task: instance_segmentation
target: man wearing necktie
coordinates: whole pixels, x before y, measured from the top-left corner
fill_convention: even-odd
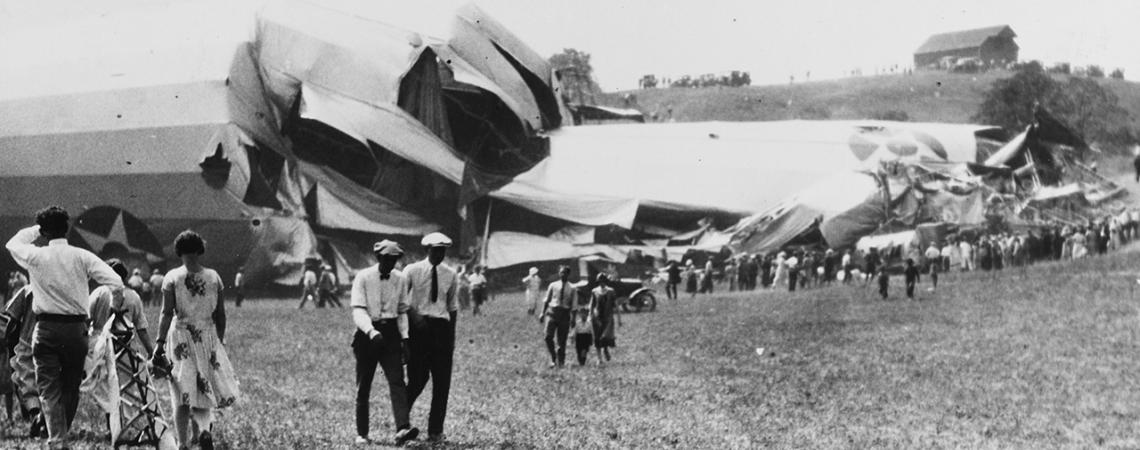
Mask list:
[[[438,442],[443,441],[443,428],[451,379],[458,305],[456,294],[458,283],[456,271],[441,263],[452,240],[441,233],[430,233],[421,242],[427,252],[427,258],[409,265],[404,271],[407,292],[409,293],[410,353],[407,367],[409,404],[413,405],[430,378],[432,382],[432,400],[427,431],[429,441]]]
[[[545,320],[545,341],[551,360],[549,367],[564,366],[566,346],[570,323],[571,311],[577,304],[577,289],[569,282],[570,268],[562,265],[559,270],[560,277],[559,281],[552,282],[548,287],[547,293],[543,308],[543,314],[539,316],[540,322]]]

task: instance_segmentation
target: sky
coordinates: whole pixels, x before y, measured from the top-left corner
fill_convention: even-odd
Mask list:
[[[931,34],[1008,23],[1017,34],[1021,60],[1037,59],[1049,64],[1062,61],[1076,65],[1099,64],[1107,70],[1123,68],[1128,79],[1140,79],[1140,53],[1134,49],[1140,41],[1140,1],[1087,1],[901,0],[857,1],[818,0],[772,1],[711,0],[688,1],[610,0],[476,0],[479,5],[544,57],[570,47],[591,54],[597,80],[604,90],[632,89],[643,74],[673,77],[736,70],[750,71],[755,84],[787,83],[792,75],[802,81],[810,70],[812,80],[842,77],[858,67],[866,75],[886,66],[911,64],[913,51]],[[135,11],[192,9],[183,1],[106,0],[97,2],[0,0],[0,64],[31,64],[66,53],[71,44],[102,39],[115,43],[99,47],[109,52],[124,52],[129,44],[143,48],[169,30],[216,27],[218,36],[227,36],[246,23],[243,16],[256,9],[257,0],[244,3],[216,2],[217,20],[203,20],[199,16],[173,14],[170,23],[132,24]],[[449,13],[466,0],[442,0],[417,2],[326,0],[322,4],[376,18],[392,17],[392,21],[435,36],[446,36]]]

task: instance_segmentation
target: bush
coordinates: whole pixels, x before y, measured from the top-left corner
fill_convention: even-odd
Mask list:
[[[1057,74],[1070,75],[1072,72],[1070,63],[1057,63],[1052,66],[1048,69],[1048,73]]]
[[[1105,75],[1103,68],[1097,65],[1088,65],[1086,72],[1089,77],[1096,78],[1103,78]]]
[[[996,80],[985,94],[983,102],[972,119],[978,123],[986,123],[1000,126],[1012,132],[1018,132],[1034,121],[1033,111],[1037,103],[1061,120],[1086,141],[1098,141],[1107,139],[1128,119],[1128,113],[1119,104],[1119,98],[1096,81],[1088,78],[1072,77],[1065,83],[1058,82],[1037,67],[1024,66],[1011,77]]]
[[[891,121],[906,122],[910,120],[907,112],[900,110],[889,110],[885,111],[878,111],[872,114],[872,119],[877,120]]]
[[[1114,79],[1124,80],[1124,74],[1123,69],[1119,68],[1117,68],[1111,72],[1110,77]]]

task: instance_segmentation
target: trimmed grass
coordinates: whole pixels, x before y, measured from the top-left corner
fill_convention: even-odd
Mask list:
[[[878,300],[873,287],[836,286],[789,294],[783,291],[723,294],[662,302],[657,312],[624,315],[614,362],[604,367],[574,365],[548,371],[540,325],[526,314],[519,295],[500,295],[483,318],[462,315],[446,432],[449,443],[440,448],[745,448],[765,447],[1022,448],[1140,446],[1140,406],[1138,304],[1131,291],[1140,254],[1128,252],[1066,264],[1043,264],[1025,270],[947,275],[936,293],[922,291],[919,302],[902,300],[901,279],[892,279],[891,300]],[[353,435],[353,362],[348,345],[351,327],[347,310],[295,310],[293,302],[256,301],[230,312],[230,348],[245,395],[244,403],[226,412],[216,431],[222,448],[348,448]],[[373,392],[373,437],[388,439],[393,429],[380,376]],[[37,443],[15,437],[11,428],[0,427],[3,448],[36,448]],[[78,426],[98,429],[102,424],[89,401],[84,400]],[[413,424],[424,429],[431,389],[413,410]]]

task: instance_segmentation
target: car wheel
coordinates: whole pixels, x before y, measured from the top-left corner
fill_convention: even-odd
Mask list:
[[[641,292],[630,302],[635,304],[638,312],[646,308],[650,311],[655,311],[657,303],[655,296],[649,292]]]

